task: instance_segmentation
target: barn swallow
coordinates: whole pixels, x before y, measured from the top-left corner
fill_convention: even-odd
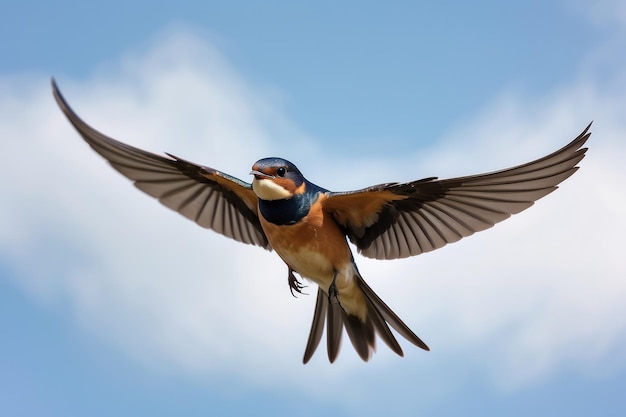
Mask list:
[[[582,147],[588,139],[590,125],[573,141],[550,155],[516,167],[484,174],[441,180],[431,177],[404,183],[384,183],[355,191],[333,192],[309,182],[293,163],[281,158],[265,158],[255,162],[251,169],[252,182],[248,183],[210,167],[199,165],[167,153],[163,156],[144,151],[108,137],[89,126],[71,109],[52,80],[53,94],[62,111],[84,140],[115,169],[132,181],[136,187],[199,225],[241,242],[276,251],[288,267],[288,283],[291,291],[301,293],[303,286],[294,273],[318,285],[317,297],[312,324],[303,359],[307,364],[319,345],[326,324],[328,358],[332,364],[337,357],[344,327],[358,355],[367,362],[375,350],[376,334],[398,355],[403,356],[403,352],[390,327],[410,342],[426,351],[430,349],[374,292],[364,281],[356,265],[348,240],[366,257],[381,259],[403,258],[431,251],[487,228],[533,205],[535,201],[555,190],[559,184],[575,172],[587,149]]]

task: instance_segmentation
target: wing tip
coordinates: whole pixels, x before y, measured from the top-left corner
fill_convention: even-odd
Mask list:
[[[62,94],[54,77],[51,77],[50,82],[53,95],[57,103],[65,113],[65,108],[69,108],[69,107]]]
[[[90,130],[95,131],[95,130],[82,120],[70,106],[61,92],[56,81],[54,77],[51,77],[51,87],[53,96],[57,104],[68,120],[78,131],[81,135],[81,136],[85,137],[81,129],[81,128]]]

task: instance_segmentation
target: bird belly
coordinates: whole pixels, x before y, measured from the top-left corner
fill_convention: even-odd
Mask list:
[[[314,248],[308,247],[302,247],[298,248],[289,248],[281,250],[277,249],[277,252],[282,259],[286,263],[295,271],[302,276],[313,281],[325,290],[330,286],[334,273],[334,269],[333,265],[328,258]]]
[[[317,202],[312,206],[308,214],[294,224],[280,225],[269,222],[260,216],[262,227],[272,247],[288,266],[302,276],[315,282],[326,291],[331,283],[335,272],[343,270],[352,263],[352,255],[344,235],[334,221],[325,217]]]
[[[338,242],[334,239],[330,239],[327,233],[321,228],[310,227],[306,224],[285,225],[281,226],[269,224],[265,231],[269,241],[273,248],[286,264],[302,276],[315,282],[325,290],[327,290],[332,281],[335,271],[342,269],[351,262],[351,254],[344,237]]]
[[[366,314],[366,306],[362,292],[356,284],[355,277],[359,275],[354,264],[351,252],[344,235],[334,222],[324,222],[321,216],[312,216],[312,212],[296,224],[288,225],[276,225],[261,219],[261,224],[272,247],[288,266],[302,276],[314,282],[327,294],[334,277],[341,305],[348,312],[364,319]]]

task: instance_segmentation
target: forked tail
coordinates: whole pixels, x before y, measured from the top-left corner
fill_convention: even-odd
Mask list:
[[[341,306],[337,297],[329,297],[320,287],[317,297],[312,324],[303,359],[305,364],[309,361],[317,348],[321,339],[325,321],[327,325],[327,349],[330,362],[334,362],[338,354],[340,345],[343,328],[345,327],[353,347],[364,361],[368,361],[375,349],[375,335],[378,334],[385,343],[399,356],[403,356],[403,352],[399,344],[388,326],[390,326],[406,339],[415,345],[425,350],[429,350],[428,346],[416,335],[407,326],[374,292],[358,274],[355,278],[358,286],[362,291],[367,304],[367,315],[365,321],[356,316],[347,313]]]

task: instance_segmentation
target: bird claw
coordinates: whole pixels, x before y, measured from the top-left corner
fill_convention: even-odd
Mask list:
[[[329,302],[332,304],[340,304],[339,301],[339,297],[338,299],[339,294],[338,290],[336,286],[336,274],[337,276],[336,272],[333,277],[333,279],[328,289],[328,294]]]
[[[288,282],[291,294],[296,298],[297,298],[297,296],[294,292],[301,294],[308,295],[307,293],[303,293],[303,289],[307,287],[307,286],[302,284],[295,276],[292,269],[289,269],[288,274]]]

